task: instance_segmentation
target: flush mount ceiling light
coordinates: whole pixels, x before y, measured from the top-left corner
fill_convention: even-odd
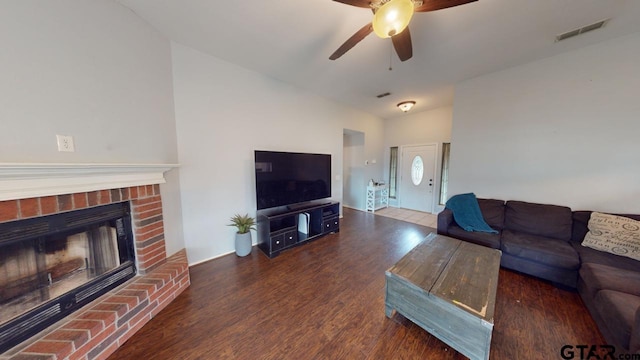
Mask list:
[[[414,3],[410,0],[390,0],[382,5],[375,13],[372,23],[373,29],[376,35],[381,38],[388,38],[397,34],[400,34],[408,25],[414,13]]]
[[[404,101],[397,104],[398,108],[400,108],[403,112],[407,112],[412,109],[412,107],[417,103],[414,101]]]

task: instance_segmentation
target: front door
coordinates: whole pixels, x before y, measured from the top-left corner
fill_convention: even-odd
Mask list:
[[[399,193],[400,203],[400,207],[415,210],[426,212],[433,212],[434,181],[436,158],[436,145],[420,145],[418,146],[406,146],[402,147],[401,171]]]

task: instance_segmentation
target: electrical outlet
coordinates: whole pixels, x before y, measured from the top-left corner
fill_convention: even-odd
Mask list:
[[[71,136],[60,135],[56,135],[58,148],[58,151],[63,152],[74,152],[75,150],[74,146],[73,137]]]

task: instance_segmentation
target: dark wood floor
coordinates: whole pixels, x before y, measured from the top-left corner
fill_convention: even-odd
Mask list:
[[[340,232],[285,252],[273,259],[268,259],[255,247],[250,255],[243,258],[229,255],[190,268],[192,286],[127,342],[109,359],[426,359],[466,359],[457,352],[398,314],[389,319],[384,315],[384,272],[434,229],[418,225],[345,208]],[[560,348],[566,344],[605,344],[577,294],[529,277],[501,269],[499,279],[494,330],[491,348],[491,359],[560,359]]]

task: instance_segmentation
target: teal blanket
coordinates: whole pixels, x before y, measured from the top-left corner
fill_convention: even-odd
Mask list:
[[[499,233],[490,227],[485,221],[483,217],[475,194],[471,193],[466,193],[453,196],[446,202],[445,207],[452,211],[454,219],[458,225],[466,231],[472,231],[494,233]]]

